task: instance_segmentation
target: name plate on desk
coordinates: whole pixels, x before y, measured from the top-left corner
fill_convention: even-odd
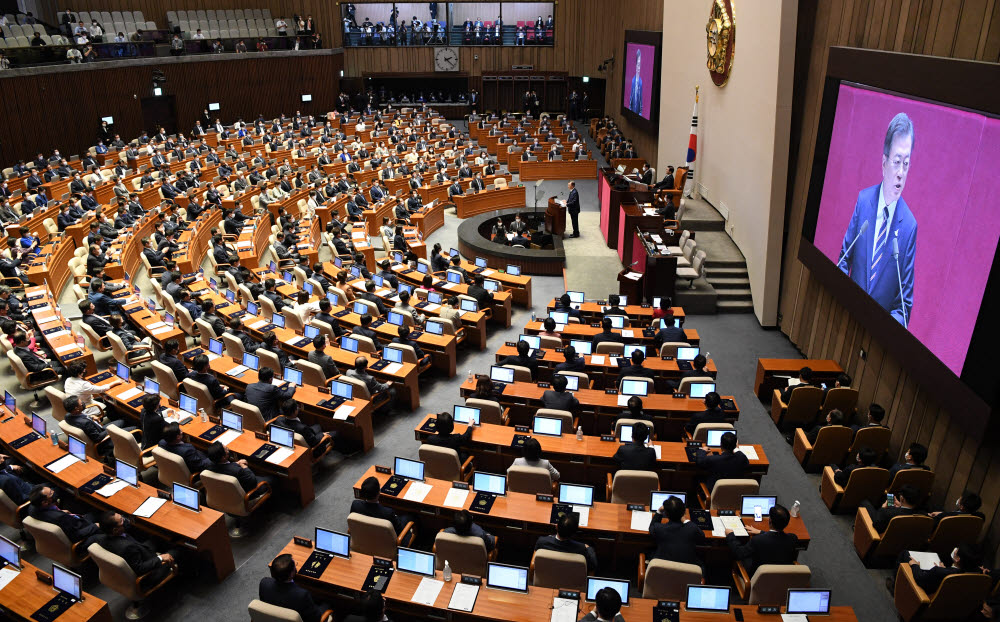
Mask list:
[[[394,497],[399,495],[408,480],[402,477],[394,475],[381,487],[381,493]]]
[[[612,442],[616,441],[616,437],[613,435],[601,435],[600,440],[603,441],[608,442]]]
[[[766,605],[759,605],[757,611],[758,614],[767,615],[778,615],[782,612],[780,606]]]
[[[686,442],[686,447],[691,448],[700,448],[702,445],[701,441],[698,441],[690,440]]]
[[[687,397],[687,394],[683,393],[676,392],[672,394],[672,397],[676,399],[682,399]]]
[[[31,619],[40,622],[51,622],[55,620],[77,602],[75,598],[61,591],[53,598],[31,615]]]
[[[484,492],[478,492],[469,509],[476,512],[483,513],[489,513],[495,501],[496,496],[492,494]]]
[[[670,360],[674,360],[674,357],[670,355],[663,355],[662,357],[661,355],[661,360],[665,360],[669,361]]]
[[[313,547],[313,541],[309,539],[300,537],[298,536],[294,536],[293,539],[294,544],[305,547]]]
[[[506,344],[504,345],[511,347],[516,347],[516,343],[512,341],[508,341],[504,343]]]
[[[536,497],[537,501],[550,503],[554,502],[554,496],[550,494],[538,493],[537,492]]]
[[[605,389],[605,393],[608,395],[616,395],[618,394],[618,390],[616,389]]]
[[[375,467],[377,473],[386,474],[391,474],[392,472],[391,468],[389,467],[377,465]]]
[[[591,323],[590,326],[596,328],[601,327],[601,324],[599,323]]]
[[[253,433],[256,439],[265,441],[269,438],[267,434],[260,432],[255,432]]]
[[[559,598],[571,600],[580,600],[580,592],[576,591],[568,590],[559,590],[558,597]]]
[[[320,578],[327,567],[333,559],[333,555],[319,552],[313,551],[307,559],[296,572],[310,578],[316,579]]]
[[[482,586],[482,578],[477,576],[471,575],[462,575],[461,579],[461,583],[471,585]]]
[[[645,511],[645,505],[643,504],[627,504],[627,509],[630,511],[641,511],[639,512]]]
[[[64,361],[68,361],[83,356],[83,351],[78,351],[60,356],[60,360]]]
[[[718,515],[721,516],[736,516],[736,511],[734,510],[725,510],[722,509],[718,510]]]
[[[538,382],[537,385],[540,388],[546,388],[546,389],[551,387],[551,384],[547,382]]]
[[[519,425],[515,425],[515,431],[518,432],[526,433],[529,431],[528,426]]]

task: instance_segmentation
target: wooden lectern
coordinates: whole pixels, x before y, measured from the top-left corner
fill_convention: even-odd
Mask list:
[[[630,279],[626,275],[634,271],[629,268],[625,268],[618,273],[617,279],[619,283],[619,294],[627,297],[629,304],[638,304],[641,302],[643,293],[643,283],[645,279],[645,274],[638,279]]]
[[[545,225],[548,232],[552,235],[564,235],[566,226],[566,207],[558,202],[555,197],[549,197],[547,207],[545,213]]]

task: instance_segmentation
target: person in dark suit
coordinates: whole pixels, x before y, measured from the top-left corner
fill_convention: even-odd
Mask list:
[[[537,377],[538,367],[538,361],[529,355],[530,347],[527,341],[520,340],[517,344],[517,355],[507,356],[499,362],[499,365],[514,365],[529,368],[533,380]]]
[[[620,446],[613,457],[619,469],[638,470],[647,470],[652,471],[656,469],[656,453],[654,449],[645,445],[649,435],[649,429],[645,423],[638,422],[633,425],[631,441]]]
[[[126,531],[126,525],[123,517],[116,512],[106,512],[99,521],[101,530],[105,535],[100,541],[101,546],[109,552],[122,557],[138,578],[142,577],[139,587],[147,587],[156,585],[168,577],[176,566],[178,553],[172,550],[158,554],[150,544],[139,541]]]
[[[370,589],[361,596],[360,602],[361,608],[361,614],[352,614],[345,617],[343,622],[382,622],[390,620],[386,617],[385,606],[385,601],[380,592],[374,589]]]
[[[584,616],[578,622],[626,622],[620,612],[622,605],[622,600],[620,595],[614,588],[608,587],[604,587],[599,590],[595,596],[595,609]]]
[[[852,431],[856,434],[860,429],[872,427],[887,427],[882,424],[886,413],[884,407],[876,403],[872,403],[868,408],[867,419],[867,423],[864,425],[851,425]]]
[[[184,441],[184,437],[177,422],[171,422],[164,425],[163,436],[159,442],[158,446],[179,456],[183,459],[189,471],[193,474],[198,473],[211,466],[212,462],[206,455],[191,444]]]
[[[592,339],[592,345],[594,352],[597,352],[597,347],[601,342],[624,343],[624,340],[621,334],[612,332],[612,323],[610,319],[606,317],[601,320],[602,332],[595,335]]]
[[[200,319],[208,323],[212,328],[217,338],[220,338],[226,331],[226,327],[222,318],[215,313],[215,304],[210,300],[204,300],[201,305],[202,309],[202,314]]]
[[[915,469],[930,470],[929,466],[925,464],[927,458],[928,452],[926,447],[919,443],[912,443],[904,456],[904,462],[892,466],[889,471],[889,480],[890,484],[899,471],[910,469]]]
[[[295,384],[287,382],[280,388],[271,384],[274,377],[274,370],[266,366],[258,369],[258,381],[249,385],[246,390],[246,401],[259,409],[265,421],[268,421],[279,415],[279,407],[284,400],[291,399],[297,388]]]
[[[179,347],[179,342],[175,339],[169,339],[164,345],[164,350],[159,357],[159,362],[171,369],[178,383],[182,382],[188,375],[188,369],[178,357]]]
[[[324,352],[327,344],[327,338],[326,334],[320,333],[313,338],[313,342],[314,350],[308,353],[308,362],[320,366],[327,380],[341,374],[333,358]]]
[[[108,433],[100,419],[100,415],[87,416],[84,412],[84,405],[78,396],[71,395],[63,399],[63,406],[66,412],[65,419],[66,423],[82,430],[94,446],[98,454],[108,460],[115,449]],[[135,428],[126,425],[123,419],[108,422],[127,431]]]
[[[577,398],[570,392],[566,390],[568,383],[566,376],[557,374],[553,376],[551,383],[552,389],[546,390],[542,395],[541,400],[544,408],[561,410],[576,414],[580,409],[580,404]]]
[[[444,529],[444,533],[453,534],[469,537],[477,537],[483,540],[487,552],[492,551],[495,545],[496,538],[474,522],[472,515],[469,511],[463,509],[454,516],[452,526]]]
[[[973,492],[965,491],[960,498],[956,499],[954,510],[947,510],[932,512],[929,515],[935,519],[935,528],[939,522],[944,518],[954,516],[968,515],[986,518],[979,510],[982,504],[980,496]]]
[[[13,351],[21,360],[28,372],[33,374],[37,374],[36,378],[40,380],[47,377],[53,377],[61,375],[63,371],[62,367],[38,355],[29,348],[29,341],[24,330],[18,329],[13,333]]]
[[[654,510],[649,530],[656,547],[651,559],[661,559],[669,561],[696,565],[704,569],[704,561],[697,555],[696,547],[703,544],[706,539],[703,531],[692,522],[684,522],[685,504],[677,497],[671,496],[664,501],[661,507]],[[667,517],[667,523],[662,522],[663,517]]]
[[[589,574],[597,569],[598,561],[594,549],[590,546],[573,539],[578,529],[579,516],[571,512],[561,517],[558,522],[556,534],[539,537],[533,550],[548,550],[563,553],[578,554],[585,557]]]
[[[216,402],[216,406],[227,406],[239,396],[230,392],[222,386],[216,376],[210,372],[208,355],[203,354],[199,354],[191,361],[192,371],[188,374],[187,378],[205,385],[211,396]]]
[[[882,179],[880,183],[862,190],[859,194],[853,214],[845,232],[837,266],[905,328],[910,320],[912,310],[917,232],[916,219],[901,195],[906,182],[914,138],[913,124],[905,113],[899,113],[889,123],[883,144],[881,167]]]
[[[68,540],[72,543],[84,542],[84,548],[101,537],[99,526],[91,516],[75,514],[59,507],[56,491],[51,485],[43,483],[33,487],[28,495],[29,506],[28,513],[32,518],[58,526],[62,529]]]
[[[629,110],[639,115],[643,115],[643,85],[640,71],[641,69],[641,50],[636,47],[635,56],[635,70],[633,78],[631,82],[629,98]]]
[[[796,561],[798,553],[797,547],[798,539],[797,535],[785,533],[785,529],[790,521],[789,510],[777,503],[768,511],[770,530],[765,532],[749,525],[745,528],[751,537],[745,544],[741,543],[730,529],[726,529],[726,541],[735,558],[741,560],[748,574],[752,577],[758,567],[765,564],[791,564]]]
[[[323,453],[328,445],[333,442],[336,437],[336,431],[323,432],[319,424],[306,424],[299,417],[298,403],[294,400],[286,400],[281,406],[281,415],[274,421],[275,425],[287,428],[302,436],[308,446],[313,449],[314,454]]]
[[[787,404],[790,399],[793,390],[800,386],[813,386],[812,377],[813,379],[813,372],[811,368],[805,365],[800,371],[798,377],[799,382],[788,387],[782,390],[780,397],[782,402]]]
[[[569,317],[582,318],[582,315],[579,309],[574,308],[570,297],[568,293],[563,293],[556,301],[553,309],[554,311],[567,313]]]
[[[674,166],[666,166],[666,172],[662,180],[655,185],[656,190],[667,189],[673,189],[675,184],[674,175]]]
[[[923,570],[917,560],[910,558],[908,562],[910,564],[914,580],[929,595],[936,592],[945,578],[950,575],[966,573],[973,574],[982,574],[982,557],[974,545],[967,543],[962,543],[951,553],[951,566],[946,566],[940,563],[929,569]]]
[[[270,564],[270,577],[263,577],[259,583],[258,594],[259,599],[265,603],[295,611],[304,622],[321,622],[323,615],[329,608],[324,604],[317,604],[308,590],[298,585],[294,581],[296,571],[295,562],[290,554],[283,554],[276,557]]]
[[[89,299],[85,299],[77,303],[82,313],[82,322],[90,326],[99,337],[104,337],[112,328],[110,323],[105,319],[95,314],[95,309],[93,304]]]
[[[459,455],[460,462],[464,462],[469,455],[464,450],[468,445],[472,435],[473,430],[473,426],[467,426],[466,430],[460,434],[454,433],[454,419],[452,414],[447,412],[441,412],[436,417],[436,430],[435,434],[429,436],[423,442],[429,445],[437,446],[455,450]]]
[[[899,516],[921,514],[916,508],[921,498],[920,492],[915,486],[908,484],[901,487],[894,496],[892,503],[887,500],[882,506],[876,509],[869,499],[865,499],[859,506],[867,510],[872,520],[874,529],[880,534],[884,532],[892,518]]]
[[[586,362],[584,357],[579,357],[574,346],[566,346],[563,351],[565,361],[557,364],[553,370],[557,373],[562,371],[585,372],[586,366]]]
[[[235,477],[245,493],[249,493],[257,488],[259,481],[258,477],[249,467],[245,458],[232,461],[228,450],[222,443],[215,441],[206,449],[206,455],[212,464],[205,469],[212,472]],[[264,476],[259,476],[267,485],[260,488],[251,499],[270,491],[270,484]]]
[[[22,477],[25,473],[24,467],[13,463],[9,458],[0,454],[0,491],[7,495],[9,499],[17,505],[20,505],[28,501],[32,486]]]
[[[618,294],[610,294],[608,297],[608,306],[604,311],[605,316],[613,315],[628,316],[627,312],[619,306],[621,298]]]
[[[163,431],[167,423],[161,414],[160,397],[158,394],[147,394],[143,396],[142,404],[142,408],[139,415],[142,434],[142,450],[157,446],[159,442],[163,437]]]
[[[579,228],[579,218],[580,208],[579,195],[576,189],[575,181],[568,182],[569,193],[566,202],[566,207],[571,219],[573,230],[572,237],[576,238],[580,237]]]
[[[855,462],[842,469],[834,467],[834,482],[841,487],[846,486],[853,471],[858,468],[874,466],[878,458],[878,454],[871,448],[863,447],[855,454]]]
[[[351,502],[350,512],[364,515],[370,517],[390,521],[397,534],[401,533],[411,519],[405,515],[397,515],[394,510],[379,503],[380,485],[377,478],[370,476],[363,481],[360,490],[360,497]],[[413,542],[414,536],[412,529],[409,534],[409,541]]]
[[[687,342],[687,337],[683,328],[675,325],[672,309],[669,313],[665,312],[661,322],[655,319],[652,326],[658,330],[654,338],[654,343],[657,348],[664,343],[673,342]]]
[[[473,276],[473,282],[468,289],[468,295],[476,299],[478,307],[481,311],[492,308],[493,302],[493,294],[484,288],[484,277],[478,273]]]
[[[744,478],[749,470],[749,461],[745,454],[735,451],[737,447],[737,438],[735,433],[727,432],[721,437],[721,454],[710,454],[700,448],[697,452],[695,463],[705,474],[705,481],[710,492],[717,481],[721,479]]]
[[[844,419],[843,413],[838,409],[831,409],[827,414],[825,421],[817,423],[810,429],[806,433],[806,437],[810,444],[814,444],[821,430],[825,427],[842,426]]]
[[[618,382],[620,384],[623,378],[628,377],[641,377],[655,379],[655,374],[652,370],[648,369],[643,366],[645,355],[642,350],[637,349],[632,352],[631,359],[631,364],[626,366],[622,367],[619,373]]]

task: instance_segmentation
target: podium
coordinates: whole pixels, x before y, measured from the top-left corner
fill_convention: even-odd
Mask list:
[[[547,207],[545,213],[545,223],[546,229],[552,236],[565,234],[566,226],[566,207],[558,202],[554,197],[549,197]]]
[[[619,294],[626,296],[630,304],[639,304],[642,299],[645,275],[641,275],[639,279],[628,278],[626,275],[634,271],[629,268],[625,268],[618,273],[617,279],[619,283]]]

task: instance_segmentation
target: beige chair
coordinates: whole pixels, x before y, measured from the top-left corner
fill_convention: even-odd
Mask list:
[[[697,565],[675,562],[659,559],[653,559],[646,563],[646,555],[640,552],[638,578],[638,586],[642,593],[642,598],[665,600],[685,600],[688,585],[704,583],[701,568]]]
[[[248,611],[251,622],[302,622],[302,618],[296,611],[289,609],[266,603],[255,598],[248,606]],[[320,622],[333,622],[333,610],[326,610],[320,617]]]
[[[182,306],[177,306],[175,315],[181,329],[186,335],[194,337],[198,334],[189,310]]]
[[[558,419],[562,422],[562,429],[563,433],[570,433],[575,432],[578,424],[576,419],[571,412],[558,409],[540,408],[535,412],[535,416]]]
[[[107,335],[111,345],[113,358],[117,361],[127,366],[132,369],[140,365],[154,360],[154,358],[152,350],[137,350],[131,353],[126,349],[121,339],[116,335],[109,331]]]
[[[207,348],[210,339],[214,339],[218,337],[211,325],[206,321],[200,318],[195,320],[194,324],[199,336],[202,347]]]
[[[582,555],[540,549],[535,551],[530,563],[529,572],[532,578],[532,586],[557,589],[585,590],[587,582],[587,559]]]
[[[920,550],[925,544],[933,527],[933,519],[925,515],[902,515],[891,518],[884,532],[880,535],[873,525],[873,519],[865,507],[860,507],[857,512],[854,525],[854,544],[857,554],[866,564],[894,560],[902,550]]]
[[[820,429],[814,444],[809,442],[807,435],[803,428],[797,428],[794,435],[793,448],[793,454],[806,471],[818,471],[823,469],[826,465],[842,463],[852,440],[853,432],[849,427],[837,425],[839,426],[825,426]]]
[[[655,472],[637,470],[619,469],[614,474],[608,473],[606,485],[606,498],[610,503],[627,504],[647,504],[650,498],[650,493],[659,489],[659,478]]]
[[[64,421],[66,414],[66,410],[63,404],[63,400],[68,396],[53,385],[49,385],[44,388],[47,398],[52,407],[52,417],[58,422]]]
[[[374,319],[380,318],[380,313],[377,307],[374,302],[364,299],[356,298],[353,302],[362,304],[368,309],[367,313]]]
[[[295,363],[297,369],[302,372],[302,381],[304,386],[310,386],[321,387],[325,386],[330,379],[326,378],[324,371],[319,365],[303,360],[298,360]]]
[[[248,516],[262,505],[271,495],[270,485],[264,481],[260,481],[252,490],[245,492],[236,477],[211,471],[207,469],[201,473],[201,481],[205,489],[206,505],[235,518],[234,524],[229,530],[230,537],[239,538],[245,535],[242,519]]]
[[[442,570],[447,559],[452,571],[463,575],[468,574],[482,577],[486,576],[487,562],[495,561],[497,553],[496,541],[492,551],[488,552],[483,539],[475,536],[463,536],[440,531],[436,535],[432,550],[435,555],[436,569]]]
[[[53,370],[47,369],[36,372],[29,372],[20,357],[12,350],[8,350],[6,354],[9,360],[17,378],[21,388],[27,391],[32,391],[34,395],[33,405],[39,404],[38,389],[57,383],[60,379]]]
[[[605,341],[598,344],[594,353],[597,354],[618,355],[620,356],[624,354],[624,343],[609,342]]]
[[[174,482],[191,487],[201,487],[199,473],[192,474],[181,456],[157,446],[152,448],[152,453],[157,469],[158,481],[170,490]]]
[[[817,417],[823,398],[823,390],[817,386],[796,386],[792,391],[788,404],[782,402],[779,389],[775,389],[771,407],[772,407],[771,417],[775,424],[782,429],[793,427],[801,427],[812,423]]]
[[[415,527],[412,521],[408,522],[398,536],[389,520],[373,518],[357,513],[350,513],[348,517],[348,527],[351,550],[368,555],[396,560],[398,547],[408,540],[415,537]]]
[[[105,337],[99,337],[92,327],[83,322],[79,322],[77,326],[87,338],[89,346],[92,350],[99,351],[107,351],[111,349],[110,340]]]
[[[700,377],[690,377],[681,379],[679,386],[678,384],[677,392],[688,394],[690,393],[690,385],[693,383],[712,383],[716,382],[716,379],[709,376],[704,376]]]
[[[215,400],[205,384],[194,380],[190,378],[185,378],[182,382],[183,392],[197,399],[198,404],[200,408],[204,408],[207,414],[211,416],[216,417],[221,415],[221,408],[216,406]]]
[[[336,343],[336,337],[332,326],[328,323],[318,320],[312,319],[309,324],[319,329],[322,334],[326,335],[329,343]]]
[[[261,412],[258,407],[241,400],[233,400],[227,408],[243,416],[242,423],[243,429],[255,432],[266,432],[266,423]]]
[[[156,584],[143,586],[143,579],[159,569],[138,577],[123,558],[108,551],[99,544],[94,542],[88,549],[91,556],[98,568],[100,583],[121,594],[132,602],[126,613],[126,618],[134,620],[144,617],[147,611],[142,602],[150,595],[164,586],[176,576],[178,571],[177,566],[173,566],[168,574]]]
[[[634,419],[628,418],[619,418],[615,423],[614,434],[616,438],[620,438],[621,434],[621,427],[624,425],[631,425],[633,426],[637,423],[642,423],[646,425],[649,431],[651,440],[655,428],[653,422],[649,420]]]
[[[560,371],[555,373],[558,375],[573,376],[578,377],[578,387],[581,389],[587,388],[591,388],[591,382],[589,377],[587,373],[582,372],[566,371]]]
[[[810,588],[811,572],[808,566],[797,564],[763,564],[755,570],[753,577],[749,577],[745,568],[740,560],[733,563],[732,576],[740,597],[746,600],[749,605],[780,605],[786,602],[789,589]]]
[[[58,422],[61,431],[67,436],[71,435],[81,441],[85,444],[85,453],[88,458],[94,459],[100,461],[102,458],[97,450],[97,447],[83,431],[83,430],[66,422],[68,421],[63,420]]]
[[[683,347],[690,347],[687,342],[664,342],[660,347],[659,353],[661,357],[666,356],[671,356],[676,358],[678,348]]]
[[[226,333],[221,336],[221,339],[225,348],[225,355],[238,361],[241,360],[245,351],[242,340],[234,335]]]
[[[170,399],[176,402],[179,401],[179,384],[173,370],[157,360],[153,360],[151,365],[161,392],[165,394]]]
[[[34,541],[36,552],[53,561],[68,567],[76,567],[82,565],[88,558],[87,550],[82,547],[83,541],[74,544],[69,540],[62,528],[54,524],[36,519],[30,516],[24,516],[22,520],[23,527]]]
[[[283,374],[283,369],[280,363],[280,360],[277,354],[263,348],[258,348],[254,353],[259,359],[259,368],[268,367],[275,372],[275,376],[280,378]]]
[[[855,414],[859,394],[857,390],[849,387],[835,387],[828,390],[821,408],[820,416],[824,417],[832,410],[836,409],[841,411],[845,417],[845,421],[851,421]]]
[[[692,436],[692,440],[703,442],[707,442],[708,434],[710,430],[723,430],[736,432],[735,428],[732,424],[726,423],[702,423],[696,427]]]
[[[908,564],[901,564],[897,570],[893,597],[898,615],[903,622],[926,621],[948,621],[969,619],[980,610],[983,602],[990,594],[991,580],[989,576],[984,574],[963,573],[946,576],[934,594],[927,594],[914,580],[912,567]]]
[[[514,382],[532,382],[531,372],[529,368],[516,365],[503,365],[502,367],[514,370]]]
[[[480,420],[482,424],[501,425],[507,425],[509,418],[509,408],[503,408],[499,403],[489,400],[484,400],[476,398],[467,398],[465,404],[468,407],[480,409]]]
[[[136,439],[137,430],[131,433],[110,423],[106,428],[114,446],[114,454],[115,458],[132,465],[136,466],[140,477],[143,471],[155,466],[155,460],[152,454],[152,447],[142,450]]]
[[[510,466],[507,471],[507,485],[508,491],[530,494],[553,494],[555,486],[551,474],[548,469],[539,467],[517,466]]]
[[[710,494],[705,483],[701,483],[699,487],[699,501],[704,509],[717,510],[737,510],[741,509],[742,496],[759,494],[759,481],[751,479],[720,479],[714,484]]]
[[[835,482],[835,472],[832,467],[826,466],[823,471],[820,490],[821,497],[831,512],[836,513],[851,513],[866,499],[873,502],[884,494],[885,487],[888,482],[888,470],[877,467],[861,467],[853,470],[850,474],[846,485],[842,487]]]
[[[561,338],[551,336],[543,335],[539,335],[540,346],[545,349],[554,349],[563,347]]]
[[[456,450],[423,443],[418,450],[419,459],[425,463],[425,475],[430,478],[448,481],[467,481],[471,475],[473,468],[473,456],[468,457],[463,464]]]
[[[14,529],[23,530],[23,519],[28,515],[29,503],[27,502],[19,506],[4,492],[0,489],[0,523],[5,524]]]

